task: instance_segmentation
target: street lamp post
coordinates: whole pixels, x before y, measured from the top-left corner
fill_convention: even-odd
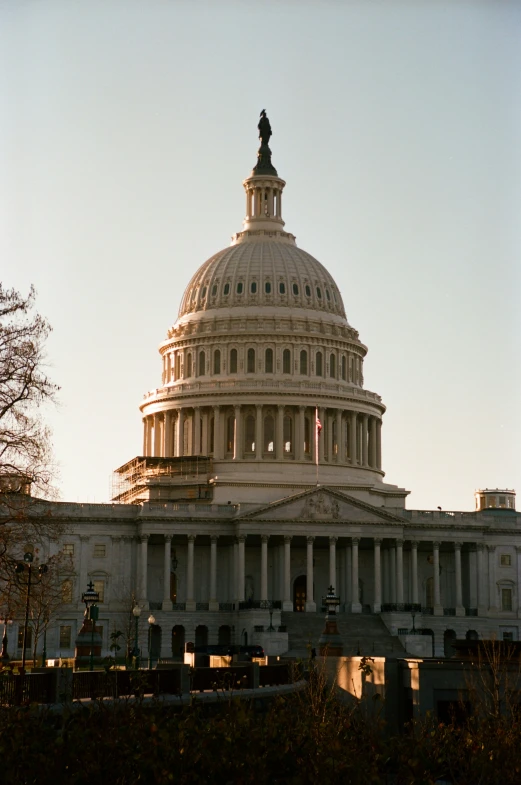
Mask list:
[[[152,613],[148,619],[149,626],[148,635],[148,669],[151,670],[151,642],[152,628],[156,620]]]
[[[132,611],[135,619],[135,632],[134,653],[135,665],[136,669],[139,668],[140,661],[139,639],[138,641],[139,629],[139,618],[141,614],[141,608],[136,604]]]
[[[34,558],[34,554],[29,551],[24,554],[23,561],[18,563],[15,569],[16,573],[23,573],[26,569],[28,573],[25,614],[24,623],[22,647],[22,670],[25,670],[26,654],[26,648],[30,602],[30,596],[32,577],[32,565]],[[48,569],[47,565],[40,565],[38,568],[38,574],[41,576],[47,573]]]
[[[82,600],[86,607],[85,614],[91,624],[91,636],[90,659],[89,670],[93,672],[94,666],[94,641],[95,623],[98,619],[99,609],[97,605],[99,598],[99,592],[95,592],[93,582],[90,581],[87,588],[87,591],[82,594]]]

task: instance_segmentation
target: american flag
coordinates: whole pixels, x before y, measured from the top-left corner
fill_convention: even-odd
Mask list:
[[[322,428],[322,425],[318,415],[318,407],[316,410],[316,428],[317,436],[319,436],[321,432]]]

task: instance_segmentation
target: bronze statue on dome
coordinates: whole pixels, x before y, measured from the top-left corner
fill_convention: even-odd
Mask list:
[[[268,145],[272,132],[270,122],[266,114],[266,110],[264,108],[260,114],[260,120],[258,124],[259,136],[262,145]]]
[[[271,151],[269,146],[269,142],[272,132],[270,122],[266,114],[266,110],[264,108],[260,114],[260,119],[258,124],[259,138],[261,143],[257,155],[257,163],[252,172],[253,175],[262,175],[277,176],[277,172],[271,162]]]

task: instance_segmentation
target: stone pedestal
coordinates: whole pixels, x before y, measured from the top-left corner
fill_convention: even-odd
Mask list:
[[[320,656],[325,656],[338,657],[342,656],[343,650],[343,643],[337,627],[336,616],[330,616],[332,617],[326,618],[325,627],[319,639],[319,652]]]
[[[94,666],[99,666],[101,661],[102,639],[102,627],[96,627],[95,622],[85,618],[82,626],[75,640],[75,667],[89,667],[91,660],[91,651]]]

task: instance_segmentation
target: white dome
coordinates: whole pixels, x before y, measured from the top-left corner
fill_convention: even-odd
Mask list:
[[[346,318],[341,295],[333,279],[324,266],[308,253],[283,240],[267,238],[239,243],[218,252],[202,265],[192,278],[183,296],[179,311],[179,317],[192,313],[223,308],[266,306],[283,306],[329,313]]]

